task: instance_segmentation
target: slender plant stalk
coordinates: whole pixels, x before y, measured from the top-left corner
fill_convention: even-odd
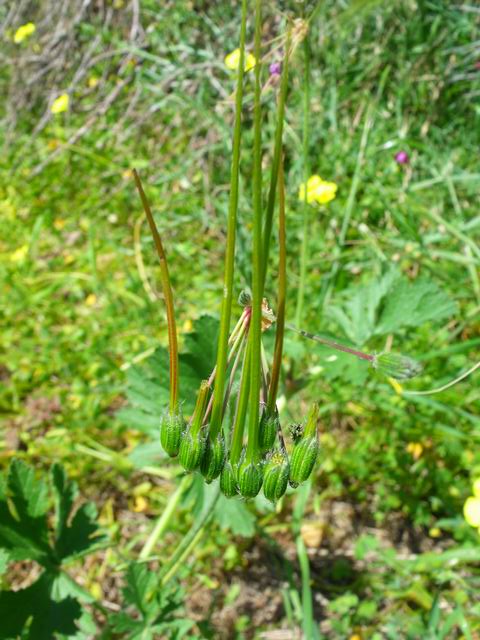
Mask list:
[[[441,392],[450,388],[463,380],[474,372],[480,368],[480,362],[478,362],[468,370],[453,380],[446,384],[440,387],[431,390],[423,391],[404,391],[402,395],[417,396],[424,396],[433,395]]]
[[[168,527],[171,519],[174,514],[183,495],[187,488],[191,484],[192,476],[185,475],[176,490],[170,498],[162,514],[157,521],[154,528],[147,540],[139,555],[139,560],[145,560],[149,558],[153,549],[162,535]]]
[[[229,382],[228,383],[224,401],[223,412],[224,416],[227,410],[228,403],[234,382],[236,373],[237,371],[243,355],[246,348],[247,337],[242,342],[236,356],[231,369]]]
[[[261,5],[261,0],[255,0],[255,23],[254,54],[256,59],[255,72],[254,113],[253,179],[253,232],[252,255],[252,317],[250,331],[252,337],[250,383],[250,404],[247,447],[246,458],[248,462],[256,461],[258,450],[259,400],[261,381],[261,330],[262,308],[262,171],[261,145],[262,141],[261,132],[262,119],[261,106],[261,26],[262,22]]]
[[[207,380],[203,380],[201,384],[197,397],[196,403],[191,421],[191,433],[192,437],[197,436],[202,426],[203,422],[208,395],[209,389],[209,384]]]
[[[278,100],[276,129],[275,134],[274,148],[267,205],[266,208],[263,238],[262,286],[262,296],[265,285],[266,274],[269,255],[270,241],[272,229],[276,193],[281,160],[283,129],[285,106],[288,83],[289,60],[291,40],[291,27],[289,27],[286,40],[285,53],[282,70],[280,89]]]
[[[353,349],[339,343],[326,339],[314,334],[298,329],[292,325],[286,324],[287,328],[294,331],[302,336],[312,340],[320,343],[333,349],[347,353],[355,356],[361,359],[371,362],[375,360],[375,356],[372,354],[370,354]]]
[[[233,137],[233,149],[230,184],[230,192],[227,233],[227,243],[225,259],[224,282],[224,294],[222,307],[216,366],[217,373],[213,395],[213,405],[210,426],[210,436],[213,440],[219,433],[221,428],[223,408],[223,396],[225,384],[228,343],[231,315],[233,292],[233,284],[235,249],[239,184],[239,171],[241,132],[241,116],[243,97],[243,86],[245,51],[247,0],[242,1],[242,10],[240,40],[240,54],[236,93],[234,132]]]
[[[247,412],[250,386],[251,349],[251,337],[249,336],[242,370],[240,387],[234,421],[232,441],[230,452],[230,460],[233,466],[239,463],[243,444],[243,437]]]
[[[175,574],[182,562],[194,547],[208,522],[212,516],[216,504],[220,495],[220,488],[217,482],[210,497],[210,498],[192,527],[184,537],[178,546],[176,550],[170,559],[162,568],[160,575],[160,580],[162,585],[166,584]]]
[[[176,325],[174,310],[173,296],[166,257],[162,242],[152,214],[151,208],[143,188],[139,175],[134,168],[133,173],[135,181],[154,240],[160,263],[162,287],[166,305],[168,332],[169,348],[170,370],[170,413],[173,414],[177,411],[178,397],[178,381],[179,377],[178,368],[178,349]]]
[[[314,625],[313,610],[312,593],[310,583],[310,568],[308,555],[301,535],[298,535],[296,539],[297,555],[299,560],[302,583],[302,623],[304,638],[313,640],[314,636]]]
[[[303,124],[302,147],[303,180],[304,184],[304,198],[302,228],[302,239],[300,259],[300,277],[297,296],[297,301],[295,317],[295,324],[300,326],[303,316],[303,309],[308,261],[309,263],[309,207],[307,201],[307,184],[310,173],[309,153],[310,103],[311,90],[310,87],[310,50],[309,35],[307,31],[303,42],[304,58],[304,81],[303,104]]]
[[[280,163],[278,180],[279,202],[279,256],[278,279],[277,311],[275,344],[267,406],[270,414],[272,414],[276,406],[276,399],[278,391],[279,380],[282,361],[283,346],[285,323],[286,285],[286,229],[285,206],[285,186],[284,181],[283,158]]]

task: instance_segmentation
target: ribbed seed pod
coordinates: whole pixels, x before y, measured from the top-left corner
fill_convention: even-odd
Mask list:
[[[192,434],[191,432],[184,435],[180,443],[179,458],[180,463],[186,471],[194,471],[199,465],[205,450],[205,437],[202,433]]]
[[[225,496],[229,498],[234,496],[238,494],[238,488],[234,472],[232,466],[230,462],[226,462],[222,470],[220,477],[220,488],[222,492]]]
[[[247,498],[254,497],[259,493],[262,485],[262,471],[260,465],[250,462],[243,462],[239,469],[238,476],[238,481],[239,491],[242,496]]]
[[[208,484],[210,483],[219,476],[223,468],[225,460],[225,444],[223,436],[220,435],[212,442],[211,438],[207,438],[204,452],[200,464],[200,470],[205,479]]]
[[[310,436],[302,439],[295,444],[290,459],[290,486],[295,487],[307,480],[311,473],[316,462],[319,449],[319,444],[316,436]]]
[[[263,491],[266,498],[272,502],[279,500],[285,493],[288,485],[290,468],[287,456],[279,452],[275,452],[265,466],[263,476]]]
[[[266,409],[262,414],[259,426],[259,444],[262,454],[272,449],[279,429],[279,421],[278,416],[269,414]]]
[[[161,417],[160,430],[160,438],[161,444],[166,453],[171,457],[177,456],[179,451],[181,439],[186,426],[183,418],[180,413],[172,414],[167,412]]]

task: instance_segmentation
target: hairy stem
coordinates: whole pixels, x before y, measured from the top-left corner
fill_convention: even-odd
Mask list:
[[[287,328],[294,331],[302,336],[312,340],[320,343],[333,349],[347,353],[355,356],[361,359],[366,360],[370,362],[374,361],[375,357],[373,354],[369,354],[361,351],[356,350],[341,344],[321,337],[310,333],[303,330],[297,329],[294,325],[286,324]]]
[[[249,462],[256,460],[258,449],[259,399],[261,380],[261,329],[262,307],[262,188],[261,127],[262,123],[261,102],[261,80],[260,76],[261,68],[260,62],[261,54],[261,0],[255,0],[255,26],[254,51],[256,60],[255,73],[254,114],[253,180],[253,231],[252,254],[252,306],[251,337],[250,403],[247,450],[246,457]]]
[[[289,58],[291,39],[291,27],[289,27],[285,47],[285,55],[283,63],[281,79],[280,91],[278,99],[277,118],[273,156],[268,197],[266,209],[263,237],[262,285],[262,295],[265,284],[271,236],[276,193],[281,160],[282,141],[285,106],[288,83],[288,76]]]
[[[213,406],[210,427],[210,436],[213,440],[218,434],[221,428],[223,408],[223,398],[226,374],[227,355],[232,303],[237,214],[238,208],[239,172],[241,134],[241,115],[243,96],[243,86],[246,26],[247,0],[242,1],[242,10],[240,40],[240,56],[237,80],[234,129],[233,140],[233,151],[230,184],[230,192],[227,233],[227,243],[225,260],[224,283],[224,294],[222,307],[216,366],[217,373],[213,395]]]
[[[250,385],[251,348],[251,339],[249,335],[246,349],[241,377],[240,388],[237,403],[234,421],[232,441],[230,453],[230,460],[233,466],[239,463],[243,444],[243,437],[248,404]]]
[[[275,410],[282,359],[285,322],[286,286],[286,230],[285,207],[285,190],[283,164],[283,158],[279,168],[279,178],[278,182],[279,198],[279,260],[276,329],[275,344],[267,406],[270,414]]]

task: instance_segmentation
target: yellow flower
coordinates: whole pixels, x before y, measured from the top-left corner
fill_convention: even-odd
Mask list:
[[[465,502],[463,510],[465,521],[470,525],[474,527],[480,527],[480,497],[469,496]]]
[[[313,175],[308,180],[306,184],[306,195],[305,192],[305,183],[301,183],[299,191],[299,200],[304,202],[306,197],[307,203],[311,204],[315,203],[322,204],[326,204],[335,198],[338,187],[336,183],[323,180],[319,175]]]
[[[95,294],[93,292],[86,297],[85,302],[87,306],[93,306],[96,304],[97,300],[97,298]]]
[[[36,28],[35,23],[29,22],[19,27],[14,34],[13,39],[14,43],[18,44],[20,43],[29,37],[35,32]]]
[[[473,494],[475,497],[480,499],[480,478],[478,478],[474,480],[473,485]]]
[[[417,442],[409,442],[406,447],[406,451],[411,454],[414,459],[417,460],[420,458],[423,452],[423,447],[421,443]]]
[[[55,99],[51,106],[50,110],[52,114],[56,114],[64,112],[68,110],[69,106],[69,95],[65,93]]]
[[[15,263],[19,263],[24,261],[27,255],[29,248],[28,244],[24,244],[13,252],[10,256],[10,260]]]
[[[226,56],[224,61],[227,68],[234,71],[237,71],[239,66],[240,60],[240,49],[237,48]],[[244,66],[244,70],[248,72],[249,71],[254,68],[256,64],[256,60],[252,53],[246,52],[245,55]]]

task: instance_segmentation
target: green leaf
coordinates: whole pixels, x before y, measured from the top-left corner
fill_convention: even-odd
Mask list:
[[[418,327],[430,321],[438,321],[455,314],[457,307],[455,302],[432,281],[425,278],[420,278],[412,282],[404,278],[396,280],[386,296],[384,308],[375,331],[378,335],[394,332],[403,327]]]
[[[240,500],[234,499],[228,499],[221,494],[216,505],[214,515],[220,527],[225,530],[229,530],[235,535],[239,535],[245,537],[252,537],[255,532],[255,519],[246,506]]]
[[[10,557],[8,553],[5,549],[0,549],[0,576],[2,576],[6,571],[8,567],[8,565],[10,561]]]
[[[12,559],[17,560],[34,559],[51,571],[67,558],[77,557],[93,550],[104,538],[97,536],[96,509],[93,503],[84,504],[72,515],[74,504],[78,496],[78,489],[75,483],[68,481],[64,471],[59,465],[54,465],[51,472],[52,484],[55,503],[54,539],[52,544],[47,518],[48,498],[48,486],[41,480],[35,478],[34,470],[18,460],[13,460],[9,470],[5,490],[0,501],[0,545],[7,549]]]
[[[64,523],[61,534],[56,541],[55,546],[55,550],[58,558],[62,561],[69,559],[77,558],[91,552],[105,541],[105,537],[98,534],[98,526],[96,522],[97,514],[97,510],[95,504],[90,502],[82,505],[75,513],[69,526]]]
[[[110,616],[110,622],[114,632],[124,634],[129,640],[152,639],[159,637],[167,637],[164,632],[169,631],[168,637],[183,637],[179,633],[186,633],[193,623],[184,616],[178,618],[174,616],[183,605],[181,592],[175,588],[162,587],[157,574],[151,572],[146,564],[132,563],[129,567],[126,574],[126,584],[123,590],[124,606],[122,612]]]
[[[127,382],[126,393],[130,406],[121,410],[118,415],[124,424],[153,435],[158,432],[160,417],[168,405],[169,395],[169,363],[168,350],[159,347],[153,355],[141,364],[130,368],[127,373]],[[183,412],[187,415],[191,415],[195,403],[197,391],[201,381],[209,377],[215,365],[217,340],[219,327],[218,319],[208,315],[203,315],[194,322],[193,330],[184,337],[184,349],[179,355],[180,383],[180,400]]]
[[[362,346],[373,336],[386,334],[408,327],[418,327],[427,322],[441,320],[456,313],[457,304],[432,281],[426,278],[421,278],[411,281],[394,269],[390,269],[385,275],[364,285],[349,289],[342,294],[344,302],[330,305],[326,312],[327,316],[335,322],[355,345]]]
[[[37,560],[40,564],[49,565],[53,559],[52,551],[49,545],[49,534],[46,513],[48,504],[47,499],[47,486],[41,481],[36,479],[33,470],[20,460],[13,460],[10,466],[7,478],[0,497],[0,545],[7,550],[13,560],[23,560],[28,559]]]
[[[76,633],[77,629],[75,622],[81,615],[81,607],[74,599],[69,597],[56,602],[51,596],[52,578],[44,572],[39,579],[28,588],[14,592],[6,591],[0,593],[0,639],[11,639],[22,635],[22,639],[29,640],[52,640],[58,632],[69,635]],[[26,631],[24,628],[27,620],[31,620]]]

